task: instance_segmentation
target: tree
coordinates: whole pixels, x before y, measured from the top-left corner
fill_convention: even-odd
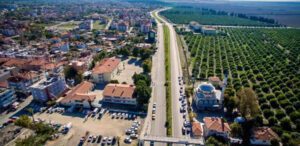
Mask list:
[[[142,80],[141,80],[136,83],[135,96],[136,94],[138,104],[141,105],[148,103],[149,100],[151,96],[151,88],[147,86],[146,82]]]
[[[282,118],[284,119],[280,120],[280,124],[283,129],[287,130],[291,130],[291,122],[289,118]]]
[[[27,110],[32,118],[32,121],[35,122],[34,113],[33,109],[32,108],[28,108]]]
[[[152,63],[151,59],[148,59],[144,60],[144,61],[142,65],[143,69],[143,70],[146,74],[147,73],[151,72]]]
[[[15,125],[17,125],[23,127],[29,128],[31,125],[32,121],[27,115],[23,115],[19,117],[20,118],[15,121]]]
[[[205,144],[208,146],[225,146],[225,144],[224,144],[216,139],[217,138],[211,137],[210,137],[206,140]]]
[[[256,95],[254,91],[250,88],[242,88],[237,94],[238,97],[240,101],[239,104],[239,109],[242,115],[248,119],[252,119],[254,117],[259,114],[259,108]]]
[[[150,87],[151,82],[150,78],[148,78],[150,77],[144,74],[137,74],[135,73],[132,78],[133,78],[134,82],[134,84],[137,84],[138,81],[141,80],[145,81],[148,87],[149,85]]]
[[[242,129],[241,125],[237,123],[233,123],[230,125],[231,131],[232,138],[233,137],[242,137],[243,132]]]
[[[66,79],[73,79],[75,81],[75,85],[81,82],[83,78],[82,75],[83,74],[78,73],[78,71],[74,68],[71,66],[66,66],[64,69],[64,74]]]
[[[272,146],[280,146],[279,140],[277,139],[273,139],[275,138],[271,139],[270,143],[271,143]]]

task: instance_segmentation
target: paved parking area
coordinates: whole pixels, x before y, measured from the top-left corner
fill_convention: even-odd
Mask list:
[[[75,114],[65,114],[53,113],[51,114],[47,113],[35,114],[36,119],[40,118],[46,121],[52,120],[51,121],[62,124],[66,124],[70,121],[72,123],[72,127],[68,134],[65,135],[53,141],[49,141],[46,145],[51,146],[78,145],[79,143],[80,138],[85,135],[86,132],[89,131],[90,135],[101,135],[107,137],[119,136],[120,138],[120,145],[128,145],[123,142],[126,137],[125,132],[126,129],[130,128],[134,120],[120,119],[113,118],[111,117],[111,113],[106,113],[101,119],[93,118],[89,117],[85,122],[83,113],[78,112]],[[90,143],[86,142],[82,145],[99,145],[99,143]],[[135,145],[136,145],[137,141],[138,140],[134,140],[130,145]],[[136,120],[141,121],[142,124],[144,120],[138,117],[137,118]]]
[[[123,60],[120,65],[121,71],[118,75],[113,78],[113,80],[117,80],[120,82],[118,83],[126,82],[128,84],[133,84],[132,76],[136,73],[138,74],[142,72],[143,72],[143,68],[141,67],[142,61],[134,58],[128,58],[130,59]]]

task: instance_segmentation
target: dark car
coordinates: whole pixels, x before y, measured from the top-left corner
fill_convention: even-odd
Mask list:
[[[97,140],[96,143],[100,143],[102,138],[102,137],[103,136],[99,135]]]

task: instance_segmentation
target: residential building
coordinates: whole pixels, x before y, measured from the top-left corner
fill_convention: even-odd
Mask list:
[[[229,124],[222,119],[218,117],[205,117],[203,118],[204,124],[203,128],[204,132],[204,136],[206,137],[214,135],[217,136],[221,136],[225,138],[229,138],[229,135],[231,130]]]
[[[70,48],[69,46],[69,42],[61,42],[53,44],[51,50],[53,51],[57,51],[68,52]]]
[[[0,112],[1,111],[8,108],[11,105],[17,100],[15,93],[15,91],[13,90],[2,88],[0,88],[0,110],[1,108]]]
[[[18,75],[12,76],[7,79],[8,87],[18,92],[23,92],[21,93],[29,94],[30,92],[30,86],[34,83],[38,81],[40,77],[39,76],[36,72],[24,72],[20,73],[16,74]]]
[[[147,42],[152,43],[154,43],[156,39],[156,32],[155,32],[152,30],[148,32],[148,35]]]
[[[151,31],[152,25],[152,23],[148,21],[149,22],[146,22],[142,23],[140,27],[140,31],[143,33],[149,33],[147,32]]]
[[[94,82],[97,83],[106,83],[108,82],[118,73],[119,69],[119,65],[121,61],[120,59],[114,58],[105,58],[95,65],[95,66],[92,70],[92,77]]]
[[[214,87],[218,88],[222,87],[223,84],[219,77],[215,76],[210,77],[208,79],[209,83],[211,83]]]
[[[69,66],[71,66],[76,70],[79,72],[83,72],[87,70],[88,66],[86,62],[80,61],[74,61],[76,60],[72,61],[69,63]]]
[[[125,32],[129,29],[129,24],[126,22],[122,21],[117,24],[117,28],[116,28],[118,31]]]
[[[199,122],[195,122],[197,121],[193,122],[192,123],[192,137],[195,138],[199,138],[203,137],[203,125]]]
[[[251,145],[271,145],[271,141],[272,139],[276,139],[279,140],[279,137],[271,128],[267,127],[258,127],[253,130],[253,134],[251,138],[250,137],[250,141]]]
[[[93,90],[94,86],[94,84],[90,82],[86,81],[83,81],[68,92],[66,93],[67,95],[60,100],[59,103],[63,105],[69,106],[73,106],[81,108],[91,108],[91,103],[95,100],[96,96],[97,95],[93,94],[89,93]]]
[[[31,92],[34,100],[42,102],[46,102],[46,101],[54,99],[60,96],[66,89],[66,83],[64,78],[60,76],[56,75],[50,75],[52,76],[48,76],[32,86],[31,87]]]
[[[203,82],[195,89],[194,94],[194,101],[198,110],[216,110],[221,108],[223,103],[222,95],[220,90],[216,90],[214,86],[211,83]]]
[[[91,31],[93,28],[93,20],[87,20],[83,21],[83,22],[79,24],[79,29],[83,29]]]
[[[120,104],[137,105],[137,101],[135,97],[134,96],[135,86],[126,84],[109,84],[104,88],[103,95],[103,102],[113,103]]]
[[[201,33],[208,35],[214,35],[218,33],[217,29],[213,27],[203,26],[201,28]]]
[[[6,81],[10,76],[17,74],[18,70],[16,67],[3,67],[5,68],[1,68],[0,71],[0,82]]]

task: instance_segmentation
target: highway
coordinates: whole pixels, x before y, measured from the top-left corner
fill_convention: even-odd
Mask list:
[[[170,32],[170,47],[171,77],[171,87],[172,103],[172,136],[174,137],[181,138],[185,137],[188,138],[188,137],[183,135],[181,129],[183,125],[184,119],[181,113],[180,112],[181,103],[179,102],[180,94],[180,87],[183,87],[183,91],[184,91],[184,87],[179,85],[179,82],[178,77],[182,77],[182,72],[178,47],[177,43],[177,39],[175,29],[174,29],[172,24],[171,24],[163,18],[158,15],[159,12],[164,10],[159,10],[161,11],[156,11],[156,14],[165,24],[169,28]]]
[[[166,130],[165,126],[166,118],[166,89],[164,85],[165,83],[165,65],[164,58],[165,60],[164,48],[163,27],[163,25],[157,21],[157,50],[155,54],[153,55],[152,60],[152,68],[151,72],[152,82],[151,84],[152,88],[152,96],[149,103],[147,115],[148,115],[146,119],[145,118],[145,123],[141,133],[140,137],[143,137],[147,135],[163,137],[166,137]],[[155,120],[152,120],[152,115],[153,103],[156,103],[156,113]],[[166,144],[160,143],[155,143],[155,146],[166,146]],[[146,146],[150,145],[150,143],[145,141],[144,145]]]

